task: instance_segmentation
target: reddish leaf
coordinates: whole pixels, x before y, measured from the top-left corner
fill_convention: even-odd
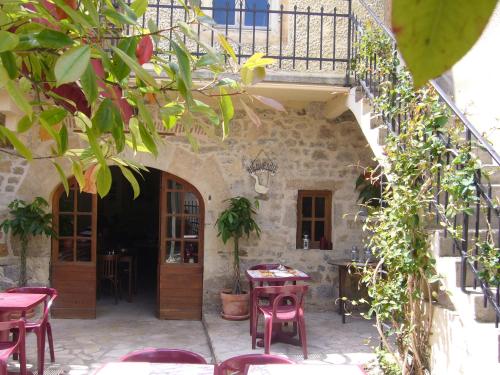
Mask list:
[[[64,100],[58,99],[54,99],[57,103],[72,113],[76,112],[77,110],[83,113],[89,117],[91,117],[91,109],[88,103],[82,90],[77,84],[73,82],[73,83],[64,84],[52,89],[52,91],[58,95],[75,103],[74,105]]]
[[[134,114],[133,108],[131,106],[125,98],[121,98],[116,104],[118,105],[123,120],[127,125],[130,119]]]
[[[117,101],[122,98],[122,88],[117,85],[106,85],[103,94],[104,97],[109,98],[116,102]]]
[[[258,115],[242,100],[241,99],[241,103],[247,115],[254,124],[256,127],[260,127],[262,124],[260,119]]]
[[[102,61],[99,59],[92,58],[90,61],[91,64],[95,73],[98,78],[103,79],[105,78],[105,72],[103,66]]]
[[[57,15],[57,19],[59,20],[68,18],[68,16],[67,14],[64,10],[59,7],[55,6],[55,10]],[[65,3],[73,9],[76,10],[78,5],[77,2],[77,0],[65,0]]]
[[[254,95],[252,96],[263,104],[272,108],[278,111],[286,112],[286,110],[283,105],[274,99],[258,95]]]
[[[96,169],[97,165],[98,164],[93,164],[85,171],[84,175],[84,179],[85,183],[82,189],[82,191],[87,193],[96,194],[97,192],[97,184],[96,186],[97,173],[98,169]]]
[[[136,48],[136,56],[140,65],[144,64],[150,61],[151,57],[153,53],[153,44],[151,36],[148,35],[141,38]]]

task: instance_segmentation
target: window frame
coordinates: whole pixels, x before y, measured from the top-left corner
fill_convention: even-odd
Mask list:
[[[320,249],[320,239],[313,241],[315,229],[315,222],[322,221],[325,223],[325,237],[328,242],[332,242],[332,191],[328,190],[299,190],[297,197],[297,214],[296,237],[296,249],[303,249],[302,236],[302,225],[303,221],[311,221],[311,228],[309,249]],[[315,201],[317,197],[321,198],[325,198],[325,215],[321,218],[316,217],[315,206]],[[304,218],[302,213],[303,199],[308,197],[312,197],[311,217]]]
[[[214,19],[216,28],[221,28],[231,30],[238,29],[241,27],[242,30],[254,30],[252,29],[264,31],[267,30],[271,30],[275,22],[274,21],[276,14],[270,14],[268,20],[268,26],[263,26],[245,25],[244,22],[246,13],[246,9],[243,9],[240,16],[239,8],[237,8],[239,0],[235,0],[234,19],[234,24],[218,23],[215,21],[214,12],[215,12],[214,7],[215,9],[214,1],[212,0],[212,18]],[[267,0],[268,5],[271,10],[277,1],[275,0]]]

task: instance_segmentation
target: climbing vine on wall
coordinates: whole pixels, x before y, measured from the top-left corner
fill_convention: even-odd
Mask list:
[[[375,268],[365,268],[362,280],[367,283],[371,300],[369,315],[375,315],[384,353],[379,356],[388,373],[423,374],[429,367],[430,349],[428,345],[432,323],[432,301],[435,294],[432,287],[439,279],[436,273],[435,262],[430,250],[429,227],[432,222],[439,222],[460,243],[461,227],[451,225],[457,216],[471,214],[471,207],[478,203],[474,182],[474,175],[480,168],[479,161],[472,155],[470,144],[463,139],[463,128],[452,117],[431,85],[415,90],[409,73],[395,54],[393,41],[380,30],[374,27],[367,27],[356,45],[357,54],[353,63],[357,78],[362,81],[369,77],[371,82],[377,82],[375,89],[377,94],[373,100],[374,113],[379,116],[390,129],[384,150],[383,173],[386,179],[382,194],[384,203],[378,210],[371,210],[364,228],[371,233],[370,245],[379,262]],[[476,246],[486,251],[479,251],[476,259],[490,260],[483,272],[491,279],[492,275],[498,275],[498,251],[488,240]],[[446,206],[435,198],[441,191],[448,196]],[[393,366],[388,365],[387,354],[392,358]]]

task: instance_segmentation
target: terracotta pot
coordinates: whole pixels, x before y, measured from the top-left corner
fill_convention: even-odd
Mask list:
[[[249,294],[245,292],[242,294],[237,295],[235,294],[231,294],[231,290],[223,290],[220,294],[221,296],[223,313],[221,314],[224,319],[231,320],[243,320],[248,319],[249,315]]]

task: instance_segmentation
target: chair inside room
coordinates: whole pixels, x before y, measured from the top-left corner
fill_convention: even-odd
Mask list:
[[[119,360],[122,362],[139,362],[162,363],[171,363],[194,364],[207,364],[206,360],[200,355],[190,351],[178,349],[149,348],[148,348],[148,349],[135,351],[124,356]]]
[[[279,323],[285,323],[292,322],[297,325],[298,329],[299,337],[305,359],[307,359],[307,348],[306,329],[304,315],[304,298],[308,289],[308,285],[287,285],[285,286],[277,286],[255,287],[253,291],[253,296],[252,306],[254,319],[252,323],[252,348],[255,349],[256,345],[258,320],[260,315],[264,315],[264,345],[265,353],[269,355],[273,328],[281,327]],[[269,303],[262,304],[262,295],[267,296],[271,296]]]
[[[45,361],[45,337],[47,337],[49,347],[51,362],[55,363],[55,355],[52,331],[50,320],[50,310],[55,299],[57,298],[58,294],[56,289],[47,287],[19,287],[15,288],[11,288],[6,291],[9,293],[24,293],[45,294],[46,296],[44,303],[42,316],[35,321],[27,321],[25,325],[26,333],[35,333],[37,340],[38,373],[42,373]],[[15,336],[19,335],[17,331],[13,329],[14,335]]]
[[[216,375],[246,375],[250,365],[284,364],[294,364],[295,362],[287,358],[279,356],[274,355],[262,354],[247,354],[245,355],[235,356],[224,361],[217,366]]]
[[[115,304],[117,304],[120,292],[119,276],[118,271],[118,267],[119,255],[99,255],[98,260],[98,278],[99,296],[102,292],[106,283],[108,285],[112,295],[114,296]]]
[[[12,341],[0,341],[0,375],[7,375],[7,363],[10,356],[18,356],[20,364],[20,375],[27,375],[26,362],[25,340],[26,332],[24,318],[19,320],[15,320],[3,322],[0,322],[0,331],[7,334],[14,330],[17,334],[12,335]]]

